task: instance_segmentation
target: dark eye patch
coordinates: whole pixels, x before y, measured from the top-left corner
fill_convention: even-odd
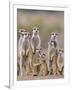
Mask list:
[[[24,35],[23,33],[22,36]]]
[[[24,32],[22,29],[21,32]]]
[[[64,52],[63,49],[62,52]]]
[[[33,30],[36,30],[34,27]]]
[[[61,50],[62,49],[59,49],[59,53]]]
[[[39,30],[39,28],[36,29]]]
[[[45,54],[42,55],[47,56]]]
[[[27,35],[27,33],[24,34]]]
[[[54,35],[54,33],[50,34],[53,35]]]

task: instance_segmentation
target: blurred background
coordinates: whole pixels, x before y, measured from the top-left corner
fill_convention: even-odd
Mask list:
[[[31,33],[32,35],[32,28],[35,26],[39,27],[39,30],[41,39],[41,43],[42,47],[47,48],[47,44],[49,35],[51,32],[58,32],[59,34],[59,39],[60,47],[63,48],[64,48],[64,12],[62,11],[50,11],[46,10],[48,11],[44,10],[45,11],[41,10],[30,10],[26,9],[28,10],[24,9],[26,10],[22,9],[17,9],[17,30],[21,29],[25,29]],[[19,40],[19,37],[17,34],[18,38]]]

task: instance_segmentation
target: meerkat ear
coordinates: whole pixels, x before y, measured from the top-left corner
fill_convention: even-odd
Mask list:
[[[36,29],[39,30],[39,27]]]
[[[37,27],[40,28],[39,24]]]

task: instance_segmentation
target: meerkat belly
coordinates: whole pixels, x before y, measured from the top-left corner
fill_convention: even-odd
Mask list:
[[[17,47],[18,52],[18,56],[21,52],[22,46],[22,38],[21,38],[18,43],[18,49]]]
[[[37,37],[33,37],[32,42],[35,48],[36,47],[37,47],[39,43],[39,38]]]
[[[25,51],[26,50],[29,48],[29,41],[25,40],[22,47]]]
[[[56,49],[52,48],[50,51],[50,58],[52,61],[53,56],[57,55],[56,54]]]
[[[58,66],[61,70],[64,65],[64,62],[62,57],[61,56],[58,62]]]

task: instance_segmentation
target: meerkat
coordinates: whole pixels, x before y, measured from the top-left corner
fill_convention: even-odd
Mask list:
[[[54,57],[55,59],[57,52],[56,46],[56,42],[54,41],[49,41],[48,44],[48,64],[47,62],[49,74],[51,74],[52,73],[52,69],[53,70],[53,74],[55,70],[53,69],[57,69],[56,68],[52,68],[57,64],[53,62],[55,62],[55,61]]]
[[[33,51],[34,54],[36,51],[36,49],[40,49],[41,43],[41,41],[39,33],[39,28],[35,27],[34,26],[33,31],[31,39],[31,44]]]
[[[25,32],[23,38],[22,43],[23,55],[26,55],[27,56],[29,51],[30,43],[29,36],[29,32]]]
[[[19,58],[21,56],[19,55],[22,48],[22,42],[24,34],[26,31],[27,30],[21,29],[17,32],[19,32],[19,36],[18,45],[18,54]]]
[[[29,51],[29,33],[27,31],[24,31],[22,34],[24,35],[21,37],[21,42],[20,42],[19,56],[20,56],[20,74],[22,78],[22,75],[23,75],[22,72],[23,72],[23,66],[24,66],[24,70],[26,65],[24,63],[25,63],[23,59],[24,59],[24,57],[26,57],[28,55],[28,51]],[[25,59],[26,59],[26,58]],[[24,62],[24,63],[23,62]],[[24,64],[24,65],[23,65]]]
[[[47,63],[45,59],[45,57],[46,55],[42,53],[41,55],[40,53],[40,57],[39,60],[40,58],[39,63],[40,61],[39,70],[39,75],[42,76],[46,76],[48,74],[48,70]]]
[[[22,61],[23,57],[22,46],[22,42],[24,34],[26,31],[27,30],[21,29],[19,31],[19,35],[18,46],[18,50],[17,48],[18,52],[17,50],[18,59],[18,63],[19,61],[18,66],[18,74],[20,70],[20,74],[22,77]]]
[[[63,72],[64,68],[64,50],[60,49],[59,49],[57,61],[57,74],[59,74],[63,75],[64,71]]]

